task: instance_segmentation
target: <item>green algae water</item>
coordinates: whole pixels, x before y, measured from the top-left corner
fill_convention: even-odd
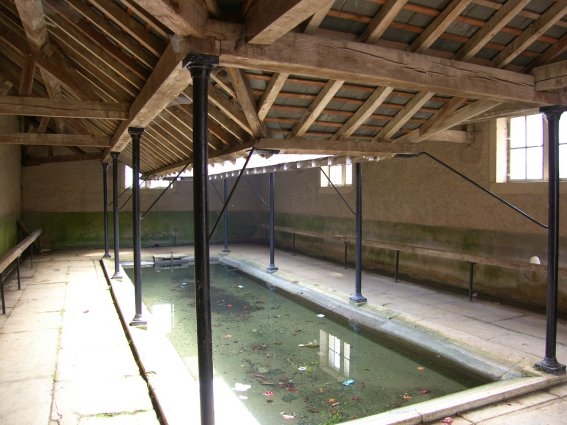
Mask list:
[[[456,372],[457,368],[447,364],[439,357],[409,348],[373,331],[365,329],[356,323],[331,317],[332,313],[291,298],[276,287],[253,279],[228,266],[213,263],[211,270],[213,357],[215,373],[224,379],[241,401],[262,425],[289,423],[308,425],[334,424],[425,401],[486,383],[487,380]],[[165,332],[190,369],[195,372],[197,349],[194,272],[192,267],[178,268],[142,268],[143,300],[152,314],[152,326]]]

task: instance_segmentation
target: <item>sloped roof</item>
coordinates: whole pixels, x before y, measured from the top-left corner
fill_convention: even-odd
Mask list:
[[[380,156],[421,150],[418,143],[427,140],[443,143],[469,143],[468,122],[536,110],[542,105],[565,104],[567,31],[567,0],[186,0],[182,2],[167,0],[9,0],[0,2],[0,115],[22,115],[20,132],[0,134],[0,143],[25,145],[24,164],[87,159],[108,160],[110,151],[121,152],[120,161],[131,162],[129,127],[145,127],[141,145],[141,171],[148,176],[175,172],[192,161],[192,80],[182,61],[190,53],[219,55],[219,66],[214,70],[209,91],[209,160],[220,161],[244,156],[252,146],[292,153]]]

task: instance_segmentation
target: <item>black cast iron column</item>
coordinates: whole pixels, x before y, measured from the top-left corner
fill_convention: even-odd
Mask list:
[[[356,237],[355,284],[355,293],[350,296],[349,300],[353,303],[359,305],[367,302],[367,299],[361,293],[361,281],[362,259],[362,199],[361,164],[357,162],[355,165],[356,195],[356,223],[355,225]]]
[[[190,70],[193,81],[193,158],[194,239],[197,331],[201,421],[201,425],[214,425],[214,414],[212,340],[210,286],[209,255],[208,222],[208,199],[207,194],[208,172],[208,121],[208,85],[211,72],[218,63],[218,57],[214,56],[197,54],[189,54],[184,61],[184,66]]]
[[[142,289],[141,266],[141,250],[140,195],[140,185],[139,181],[140,167],[140,140],[144,130],[143,128],[130,127],[128,131],[131,136],[132,142],[132,203],[133,225],[133,246],[134,268],[135,304],[135,315],[129,326],[140,326],[148,323],[143,317],[142,310]]]
[[[224,229],[223,233],[224,237],[224,247],[222,251],[223,252],[230,252],[230,250],[228,246],[228,205],[227,205],[224,211],[224,218],[223,216],[224,222]],[[223,202],[226,204],[228,201],[228,179],[224,177],[223,182]]]
[[[540,111],[544,113],[547,121],[548,131],[548,185],[549,189],[548,208],[548,231],[547,276],[546,323],[546,341],[545,356],[540,362],[536,363],[535,367],[549,373],[558,374],[565,373],[566,366],[557,362],[556,355],[558,278],[559,228],[559,123],[561,115],[567,108],[562,106],[541,107]]]
[[[120,263],[119,240],[119,222],[118,189],[119,185],[118,178],[118,162],[119,152],[111,152],[111,155],[113,163],[113,168],[112,172],[113,180],[113,220],[114,242],[114,254],[115,272],[111,279],[117,279],[122,278],[120,271]]]
[[[270,200],[269,223],[269,239],[270,259],[270,263],[266,270],[270,273],[273,273],[279,269],[275,266],[275,207],[274,184],[274,174],[272,171],[269,175],[269,188]]]
[[[104,206],[103,210],[104,230],[104,253],[103,258],[110,258],[109,247],[108,221],[108,170],[109,164],[106,162],[102,163],[103,171],[103,200]]]

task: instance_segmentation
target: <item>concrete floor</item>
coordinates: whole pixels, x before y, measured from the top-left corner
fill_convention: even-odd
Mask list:
[[[198,384],[194,370],[186,368],[164,336],[152,331],[150,313],[144,312],[149,321],[148,327],[123,327],[120,318],[128,324],[134,313],[133,288],[128,279],[111,279],[110,287],[100,265],[101,251],[70,251],[44,254],[22,264],[22,289],[18,290],[13,275],[6,283],[7,314],[0,317],[0,425],[109,424],[159,424],[158,416],[163,415],[168,424],[198,424]],[[392,332],[407,335],[475,367],[485,367],[496,376],[512,377],[521,374],[526,377],[507,379],[484,387],[352,422],[356,424],[386,424],[449,423],[493,425],[498,424],[567,424],[567,378],[537,373],[532,366],[543,357],[545,345],[545,316],[476,298],[471,302],[463,295],[451,294],[402,282],[395,283],[392,278],[363,273],[362,292],[369,302],[359,307],[351,306],[347,300],[354,289],[354,270],[277,250],[275,263],[279,270],[271,275],[264,271],[270,260],[266,246],[233,245],[223,261],[238,263],[252,273],[272,280],[277,284],[364,320],[383,323]],[[218,424],[254,424],[255,420],[235,402],[232,390],[215,380],[216,416]],[[567,324],[561,319],[558,324],[557,359],[567,363]],[[191,255],[191,247],[144,249],[144,256],[155,254]],[[111,276],[114,266],[112,259],[103,261],[107,271]],[[220,247],[211,247],[211,256],[220,255]],[[134,347],[141,364],[136,363],[129,341]],[[121,258],[128,261],[131,253],[123,252]],[[152,405],[150,394],[158,400]]]

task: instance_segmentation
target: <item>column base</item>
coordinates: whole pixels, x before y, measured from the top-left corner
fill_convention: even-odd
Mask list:
[[[143,315],[135,315],[135,316],[129,324],[129,326],[143,326],[147,325],[147,320],[146,320],[141,316]]]
[[[349,302],[358,306],[359,306],[366,303],[368,301],[366,297],[362,296],[362,294],[358,293],[359,294],[354,294],[349,297]]]
[[[277,271],[278,271],[278,269],[275,265],[271,264],[267,267],[266,271],[269,273],[273,273]]]
[[[112,275],[111,279],[117,279],[121,280],[123,277],[121,273],[119,272],[115,272],[113,276]]]
[[[552,374],[556,375],[560,375],[565,374],[566,370],[566,366],[560,363],[554,358],[548,358],[546,357],[539,362],[534,365],[535,368],[541,371]]]

